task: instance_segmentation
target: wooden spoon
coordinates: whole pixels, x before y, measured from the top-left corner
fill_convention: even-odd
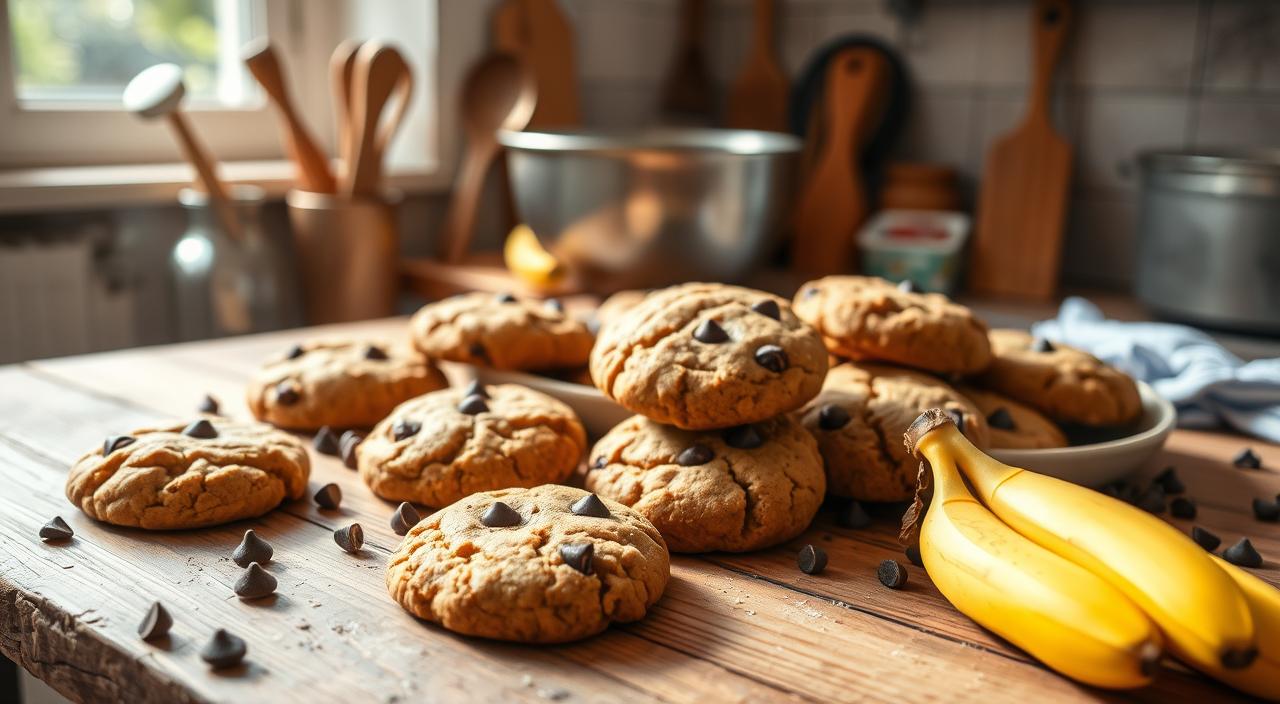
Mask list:
[[[486,176],[492,163],[501,150],[495,135],[498,130],[523,130],[527,125],[536,105],[536,85],[532,75],[518,59],[506,54],[492,54],[473,67],[466,79],[462,99],[462,117],[467,139],[466,149],[444,226],[442,238],[446,262],[456,263],[464,257],[472,237],[476,215]]]
[[[705,30],[706,8],[705,0],[682,0],[680,40],[674,57],[663,84],[661,106],[663,113],[670,119],[677,122],[702,122],[710,117],[712,92],[711,80],[707,70],[703,47]]]
[[[776,0],[755,0],[753,41],[744,67],[731,88],[728,103],[727,126],[735,128],[787,132],[788,81],[781,68],[776,49],[775,28]]]
[[[367,42],[357,52],[353,71],[352,98],[353,157],[342,192],[350,196],[376,196],[382,188],[382,155],[392,135],[378,130],[383,111],[393,92],[401,94],[402,107],[393,114],[391,124],[398,126],[412,91],[412,74],[409,65],[395,48],[379,42]]]
[[[352,86],[354,78],[355,57],[362,44],[360,40],[348,39],[338,44],[331,56],[329,66],[334,105],[335,127],[337,139],[337,153],[339,157],[339,178],[345,182],[354,158],[353,152],[355,139],[352,133]]]
[[[309,131],[298,116],[290,99],[280,62],[269,40],[263,38],[245,45],[243,52],[243,62],[275,105],[281,117],[286,147],[298,169],[298,185],[303,190],[321,193],[333,193],[336,189],[336,183],[327,159],[318,147]]]

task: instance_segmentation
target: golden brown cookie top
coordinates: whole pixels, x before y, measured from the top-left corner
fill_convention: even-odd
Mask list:
[[[669,558],[664,540],[651,523],[627,507],[571,487],[548,485],[529,489],[509,489],[473,494],[427,517],[410,530],[387,564],[386,582],[391,596],[412,614],[462,634],[527,643],[558,643],[584,638],[604,630],[611,622],[637,621],[661,596],[669,577]]]
[[[658,421],[689,429],[709,429],[762,420],[797,408],[817,392],[827,368],[827,355],[817,334],[797,318],[785,300],[764,292],[723,284],[691,283],[656,291],[632,308],[603,326],[591,357],[591,377],[600,390],[628,409]]]
[[[103,446],[88,452],[71,466],[65,491],[69,500],[93,518],[118,525],[164,530],[208,526],[264,514],[286,499],[298,499],[305,493],[310,466],[307,451],[298,439],[263,424],[239,421],[213,416],[205,416],[180,424],[134,430],[129,434],[105,439]]]
[[[986,325],[967,308],[953,302],[942,294],[911,292],[881,278],[854,276],[829,276],[801,285],[793,302],[796,314],[819,332],[832,353],[855,360],[881,360],[939,373],[971,374],[983,370],[991,360]]]
[[[599,324],[603,325],[623,314],[640,303],[651,292],[648,290],[631,289],[616,292],[610,295],[596,308],[594,315]]]
[[[416,349],[431,357],[507,370],[545,370],[580,366],[586,363],[594,338],[584,323],[566,314],[557,299],[540,299],[504,294],[473,292],[455,296],[428,304],[418,311],[411,320],[411,332]]]
[[[999,393],[964,384],[956,389],[974,404],[986,419],[990,438],[990,447],[994,449],[1048,449],[1068,446],[1067,439],[1057,425],[1034,409]]]

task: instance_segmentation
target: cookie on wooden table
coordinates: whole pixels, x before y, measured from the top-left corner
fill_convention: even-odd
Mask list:
[[[820,455],[813,438],[791,415],[785,415],[761,422],[718,431],[685,431],[635,416],[617,425],[596,444],[589,458],[585,488],[629,506],[653,522],[674,552],[749,551],[772,546],[795,537],[807,528],[822,503],[826,484]]]
[[[943,374],[972,374],[982,370],[992,361],[986,326],[967,308],[951,301],[942,294],[916,292],[876,277],[830,276],[803,284],[798,291],[793,303],[796,314],[820,333],[832,353],[851,360],[884,361]]]
[[[586,364],[594,338],[584,323],[566,314],[562,304],[556,299],[539,299],[479,292],[458,295],[426,305],[415,314],[410,323],[415,348],[430,357],[507,370],[526,370],[530,371],[578,367]]]
[[[576,469],[586,448],[585,430],[570,407],[551,397],[520,385],[475,386],[470,389],[448,389],[432,392],[402,404],[374,428],[356,449],[359,473],[374,493],[385,499],[420,503],[436,507],[448,505],[474,492],[513,487],[528,487],[564,481]]]
[[[128,435],[108,437],[101,446],[83,456],[71,466],[66,486],[67,498],[91,517],[111,524],[157,530],[184,529],[215,525],[263,515],[284,501],[301,498],[306,492],[310,466],[307,451],[298,438],[263,424],[206,415],[188,423],[135,430]]]
[[[762,291],[711,283],[691,283],[656,291],[602,328],[590,358],[591,377],[599,390],[629,410],[660,422],[688,429],[715,429],[764,420],[800,407],[818,391],[827,369],[827,354],[818,335],[796,317],[785,300]]]
[[[963,385],[956,388],[976,406],[986,419],[990,438],[989,448],[998,449],[1043,449],[1067,447],[1067,438],[1056,424],[1034,409],[999,393],[967,385]]]
[[[392,598],[413,615],[462,634],[523,643],[558,643],[584,638],[603,631],[611,624],[640,620],[663,593],[670,574],[667,546],[654,526],[637,513],[621,505],[566,486],[549,485],[530,489],[510,489],[470,495],[424,519],[411,529],[389,560],[385,579]]]
[[[802,412],[803,422],[816,439],[825,464],[828,492],[834,495],[875,502],[906,501],[914,496],[919,462],[908,453],[902,441],[903,433],[924,410],[942,408],[960,416],[964,434],[979,447],[986,447],[989,439],[985,418],[970,401],[944,382],[928,374],[893,366],[870,363],[844,363],[829,372],[822,391]]]
[[[325,426],[340,428],[367,428],[377,423],[399,404],[409,399],[448,386],[447,380],[434,363],[414,351],[397,347],[380,340],[315,340],[292,346],[280,356],[267,362],[251,379],[247,392],[247,403],[255,417],[279,427],[297,430],[312,430]]]
[[[979,385],[1002,393],[1031,407],[1058,421],[1099,427],[1121,425],[1137,420],[1141,413],[1141,400],[1135,383],[1129,376],[1079,349],[1037,338],[1022,330],[999,329],[991,331],[990,338],[994,356],[993,364],[978,380]]]

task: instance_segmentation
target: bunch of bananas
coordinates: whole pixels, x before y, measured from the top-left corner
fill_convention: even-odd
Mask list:
[[[933,583],[956,608],[1062,674],[1090,685],[1117,689],[1142,687],[1153,679],[1161,653],[1167,650],[1186,664],[1249,694],[1280,702],[1280,592],[1254,576],[1207,553],[1173,526],[1124,502],[1061,480],[1003,464],[979,451],[958,431],[947,412],[932,409],[919,417],[906,434],[907,447],[932,471],[934,493],[920,530],[920,554]]]

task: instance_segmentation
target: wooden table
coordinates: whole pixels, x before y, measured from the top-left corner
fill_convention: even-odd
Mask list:
[[[313,455],[312,488],[337,481],[345,496],[341,511],[320,511],[308,497],[255,520],[202,530],[158,534],[95,523],[67,502],[62,490],[67,465],[105,438],[165,418],[189,418],[205,392],[213,393],[231,415],[247,415],[242,398],[246,378],[263,358],[315,332],[403,334],[403,319],[53,360],[0,368],[0,651],[70,698],[83,701],[176,702],[201,701],[702,701],[1076,701],[1125,697],[1082,687],[1052,673],[949,607],[921,569],[912,568],[906,589],[892,592],[878,583],[874,568],[883,558],[905,560],[895,539],[896,517],[886,512],[869,530],[842,529],[824,514],[803,537],[779,548],[746,555],[675,556],[668,591],[647,619],[575,645],[528,647],[463,638],[411,618],[385,594],[382,563],[399,540],[387,525],[393,506],[372,496],[354,473],[332,457]],[[1198,522],[1230,542],[1248,534],[1269,562],[1257,574],[1280,583],[1280,527],[1252,519],[1249,498],[1280,493],[1280,472],[1235,470],[1228,459],[1246,443],[1255,447],[1268,467],[1280,467],[1280,448],[1226,434],[1177,432],[1147,475],[1173,463],[1200,507]],[[281,579],[277,598],[244,603],[230,589],[239,571],[229,556],[246,528],[252,528],[276,546],[271,571]],[[1231,699],[1230,691],[1172,664],[1151,688],[1124,696],[1149,701]],[[220,626],[248,641],[247,665],[225,673],[212,673],[198,657],[199,646]],[[170,641],[156,646],[141,641],[134,631],[153,599],[168,606],[176,621]],[[826,548],[831,560],[824,574],[808,577],[795,567],[796,550],[808,541]],[[368,542],[359,556],[345,555],[333,544],[332,531],[355,520],[363,524]],[[54,515],[62,515],[77,533],[67,545],[44,544],[36,531]]]

